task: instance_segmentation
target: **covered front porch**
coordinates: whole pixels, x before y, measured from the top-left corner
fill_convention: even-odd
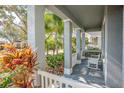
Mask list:
[[[54,6],[50,5],[46,6],[40,5],[42,6],[28,6],[28,41],[29,45],[31,45],[33,49],[37,51],[38,55],[38,60],[40,68],[38,72],[35,76],[36,81],[35,82],[35,86],[38,87],[52,87],[52,83],[56,85],[53,87],[123,87],[123,56],[122,57],[123,51],[123,19],[123,6],[82,6],[84,5],[76,6],[67,5],[63,6]],[[64,76],[60,76],[52,75],[46,72],[44,72],[46,63],[45,60],[45,36],[44,17],[44,13],[46,8],[50,10],[56,14],[63,19],[64,23]],[[100,36],[102,37],[101,42],[101,59],[104,64],[103,65],[103,71],[97,71],[93,72],[88,70],[87,68],[88,60],[85,60],[84,52],[85,50],[85,32],[91,32],[93,31],[101,31],[102,35]],[[76,54],[74,57],[72,54],[72,31],[75,30],[76,32]],[[81,42],[81,38],[82,40],[82,45]]]
[[[87,63],[88,60],[81,60],[83,61],[79,64],[77,64],[73,67],[73,71],[71,75],[64,75],[67,77],[71,79],[76,80],[79,82],[86,84],[88,84],[94,87],[98,87],[105,88],[106,87],[105,84],[104,75],[103,71],[97,70],[99,71],[89,70],[87,66],[88,65],[88,61]]]

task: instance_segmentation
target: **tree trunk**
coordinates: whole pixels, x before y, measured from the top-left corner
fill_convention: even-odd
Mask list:
[[[55,55],[55,49],[53,49],[53,55]]]
[[[54,37],[55,41],[55,46],[56,54],[58,54],[58,45],[57,40],[58,34],[59,33],[55,32],[55,39]]]
[[[48,49],[48,44],[46,48],[47,48],[46,51],[47,49],[47,57],[49,53],[48,51],[50,51]]]

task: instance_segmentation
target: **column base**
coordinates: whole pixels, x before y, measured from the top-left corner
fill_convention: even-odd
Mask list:
[[[77,53],[77,60],[80,60],[81,58],[81,53]]]
[[[71,75],[72,71],[72,68],[68,69],[70,68],[64,68],[64,74],[67,75]]]
[[[81,64],[81,60],[77,60],[77,64]]]

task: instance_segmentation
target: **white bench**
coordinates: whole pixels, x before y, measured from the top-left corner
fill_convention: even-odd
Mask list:
[[[98,65],[98,60],[100,59],[96,58],[88,58],[88,68],[96,70],[99,70]]]

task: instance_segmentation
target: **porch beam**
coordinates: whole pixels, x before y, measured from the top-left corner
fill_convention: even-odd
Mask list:
[[[72,24],[70,20],[68,19],[66,20],[64,20],[64,74],[66,75],[70,75],[72,72],[72,39],[71,41],[72,37]]]
[[[78,27],[82,28],[82,26],[78,19],[64,6],[61,6],[55,5],[56,9],[57,8],[64,13],[67,17],[73,21],[73,24],[74,22],[77,26]]]
[[[96,32],[99,31],[97,32],[101,31],[101,27],[96,27],[98,28],[94,27],[96,28],[92,28],[86,29],[85,33],[86,32]]]

